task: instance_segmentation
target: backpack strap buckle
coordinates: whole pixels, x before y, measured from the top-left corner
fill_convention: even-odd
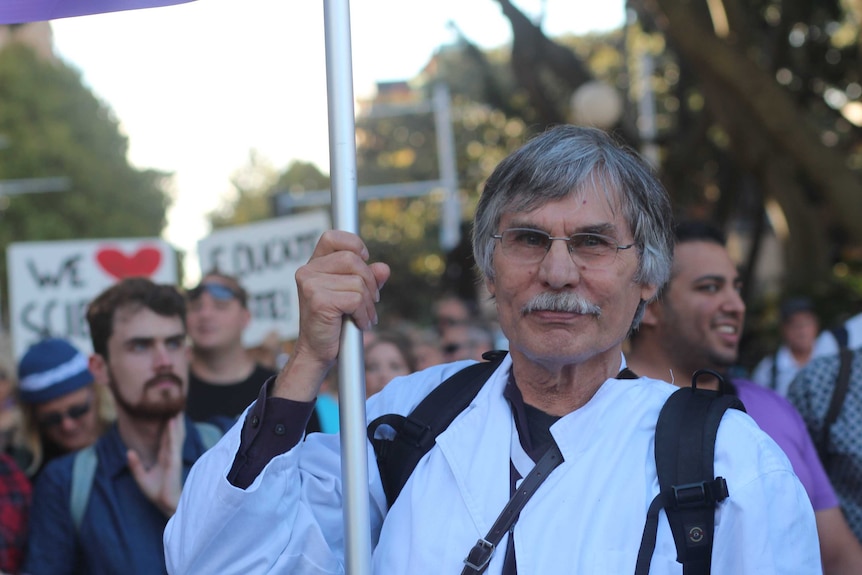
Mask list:
[[[471,569],[477,573],[482,573],[487,567],[493,555],[496,548],[494,544],[481,537],[473,547],[464,561],[466,568]],[[465,569],[465,572],[470,572]]]
[[[669,508],[675,510],[703,508],[713,508],[715,504],[727,498],[729,494],[726,481],[723,477],[718,477],[713,480],[671,486]]]
[[[423,422],[408,416],[403,419],[402,427],[400,431],[402,439],[415,447],[420,448],[425,440],[427,434],[430,430],[430,426]]]

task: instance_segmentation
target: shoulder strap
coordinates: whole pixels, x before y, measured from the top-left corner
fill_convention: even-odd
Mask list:
[[[839,348],[839,349],[848,347],[849,335],[846,325],[843,323],[829,330],[834,337]]]
[[[76,531],[80,529],[92,487],[96,469],[98,464],[98,459],[95,449],[95,445],[91,445],[77,452],[74,456],[72,471],[70,497],[70,512]]]
[[[195,422],[194,424],[206,451],[210,449],[220,440],[224,433],[217,425],[206,422]]]
[[[829,460],[829,440],[831,427],[840,415],[849,386],[853,355],[853,351],[845,346],[840,347],[839,354],[840,364],[838,373],[832,393],[827,411],[824,417],[823,424],[817,444],[817,449],[822,463],[826,468]]]
[[[91,492],[98,462],[95,445],[91,445],[75,453],[72,470],[70,497],[70,513],[76,530],[80,529]],[[220,439],[223,435],[223,431],[215,424],[203,422],[195,422],[196,429],[206,450],[211,449]]]
[[[368,425],[367,434],[374,448],[381,478],[389,507],[393,505],[404,485],[421,459],[433,446],[438,435],[447,429],[450,424],[471,402],[484,384],[506,356],[506,352],[490,352],[482,356],[489,360],[466,367],[454,374],[438,386],[406,417],[396,414],[381,415]]]
[[[772,357],[772,363],[770,373],[770,389],[775,390],[777,389],[778,371],[778,357],[779,353],[777,350]]]
[[[510,531],[517,520],[521,511],[532,496],[547,477],[563,460],[562,454],[555,442],[549,448],[522,482],[484,538],[480,538],[469,552],[461,575],[480,575],[485,572],[496,549],[506,532]]]
[[[657,422],[655,436],[655,455],[660,491],[649,508],[635,573],[639,575],[649,573],[649,568],[656,541],[659,509],[664,509],[669,522],[677,550],[677,561],[683,564],[683,575],[708,574],[710,569],[714,527],[714,515],[717,504],[728,496],[726,481],[721,477],[714,477],[714,446],[718,427],[726,409],[735,408],[744,411],[742,403],[733,395],[693,387],[682,388],[673,393],[662,408]]]

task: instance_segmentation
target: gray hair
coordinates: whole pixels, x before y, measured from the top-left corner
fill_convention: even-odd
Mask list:
[[[594,128],[562,125],[550,129],[534,138],[500,162],[486,182],[475,214],[473,230],[473,253],[480,272],[493,282],[494,234],[504,213],[532,211],[550,202],[589,190],[603,191],[612,206],[618,206],[631,231],[638,250],[639,260],[635,281],[642,285],[662,286],[668,279],[671,268],[673,248],[672,211],[668,194],[650,167],[637,153],[616,141],[604,131]],[[643,313],[643,302],[635,318],[635,326]]]

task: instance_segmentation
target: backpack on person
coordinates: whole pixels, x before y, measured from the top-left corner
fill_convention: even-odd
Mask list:
[[[72,470],[70,494],[70,513],[76,530],[80,529],[86,509],[93,484],[98,463],[98,458],[94,444],[75,452]],[[221,438],[226,432],[216,424],[205,422],[194,422],[195,427],[200,437],[205,450],[210,450]]]
[[[713,475],[714,445],[718,427],[724,413],[728,408],[745,409],[737,397],[695,387],[697,378],[705,373],[717,377],[724,387],[721,375],[706,369],[694,373],[691,387],[681,388],[670,396],[661,410],[656,427],[655,439],[656,465],[660,488],[648,511],[635,573],[641,575],[648,573],[656,541],[659,511],[664,509],[669,522],[684,575],[709,574],[713,542],[714,516],[716,505],[728,496],[726,481]],[[472,401],[503,360],[507,352],[494,351],[484,354],[485,361],[471,365],[454,374],[429,393],[409,415],[385,414],[372,421],[367,428],[368,437],[374,448],[383,487],[390,509],[420,460],[434,445],[437,437]],[[480,539],[469,552],[462,575],[476,575],[484,572],[497,545],[516,520],[518,513],[541,482],[562,459],[555,443],[524,481],[485,538]],[[618,378],[634,378],[638,377],[626,368]],[[528,483],[527,495],[523,494]]]

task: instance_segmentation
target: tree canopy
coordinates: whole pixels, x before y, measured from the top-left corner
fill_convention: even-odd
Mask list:
[[[466,37],[440,49],[421,75],[408,81],[415,92],[428,94],[434,82],[446,81],[452,94],[458,177],[465,222],[469,220],[483,181],[497,162],[525,139],[557,123],[577,121],[572,109],[572,96],[589,83],[598,79],[619,92],[623,104],[620,118],[610,129],[634,147],[650,154],[673,200],[678,217],[710,219],[730,232],[740,250],[753,336],[776,318],[776,299],[785,294],[808,294],[818,299],[825,320],[850,311],[862,290],[862,227],[856,223],[862,212],[862,130],[862,70],[860,66],[862,11],[858,2],[791,0],[629,0],[630,20],[622,29],[579,37],[547,38],[540,19],[525,16],[511,0],[497,0],[514,33],[512,45],[482,51]],[[440,203],[434,196],[368,201],[361,213],[361,233],[394,267],[393,278],[413,275],[400,290],[389,290],[391,298],[405,300],[396,306],[401,311],[458,281],[445,273],[454,256],[442,253],[436,243]],[[357,161],[360,184],[405,182],[435,178],[437,163],[433,118],[428,114],[382,117],[371,114],[357,119]],[[778,283],[764,284],[754,272],[764,264],[763,240],[777,240],[783,271]],[[464,244],[457,254],[461,282],[469,265]]]
[[[617,129],[638,147],[653,143],[658,149],[658,169],[681,217],[709,218],[737,234],[744,242],[743,269],[749,310],[758,311],[765,306],[775,320],[775,302],[781,295],[806,293],[818,299],[824,319],[852,312],[861,295],[862,229],[857,222],[862,210],[862,130],[862,84],[860,62],[862,11],[858,2],[791,0],[714,0],[631,0],[628,4],[637,16],[627,27],[624,48],[627,64],[618,77],[603,77],[623,90],[632,104],[639,103],[646,87],[654,99],[656,133],[645,143],[643,130],[630,129],[645,118],[631,104]],[[539,26],[528,20],[507,0],[498,0],[511,24],[514,36],[512,60],[520,86],[536,86],[530,97],[533,109],[545,109],[536,93],[547,85],[572,85],[572,78],[583,79],[583,68],[555,55],[560,44],[545,37]],[[782,248],[783,277],[779,286],[755,286],[763,238],[776,236]],[[560,116],[543,114],[538,129],[558,121]],[[762,316],[752,314],[754,326],[746,332],[756,337]],[[515,67],[515,62],[530,57],[532,65]]]
[[[100,101],[82,84],[79,73],[61,62],[41,58],[25,44],[11,43],[0,51],[0,180],[58,177],[68,178],[69,186],[65,191],[0,197],[0,272],[6,276],[5,248],[13,242],[98,238],[159,237],[166,223],[166,211],[172,199],[168,190],[169,174],[149,169],[141,170],[130,165],[126,157],[128,142],[110,108]]]

